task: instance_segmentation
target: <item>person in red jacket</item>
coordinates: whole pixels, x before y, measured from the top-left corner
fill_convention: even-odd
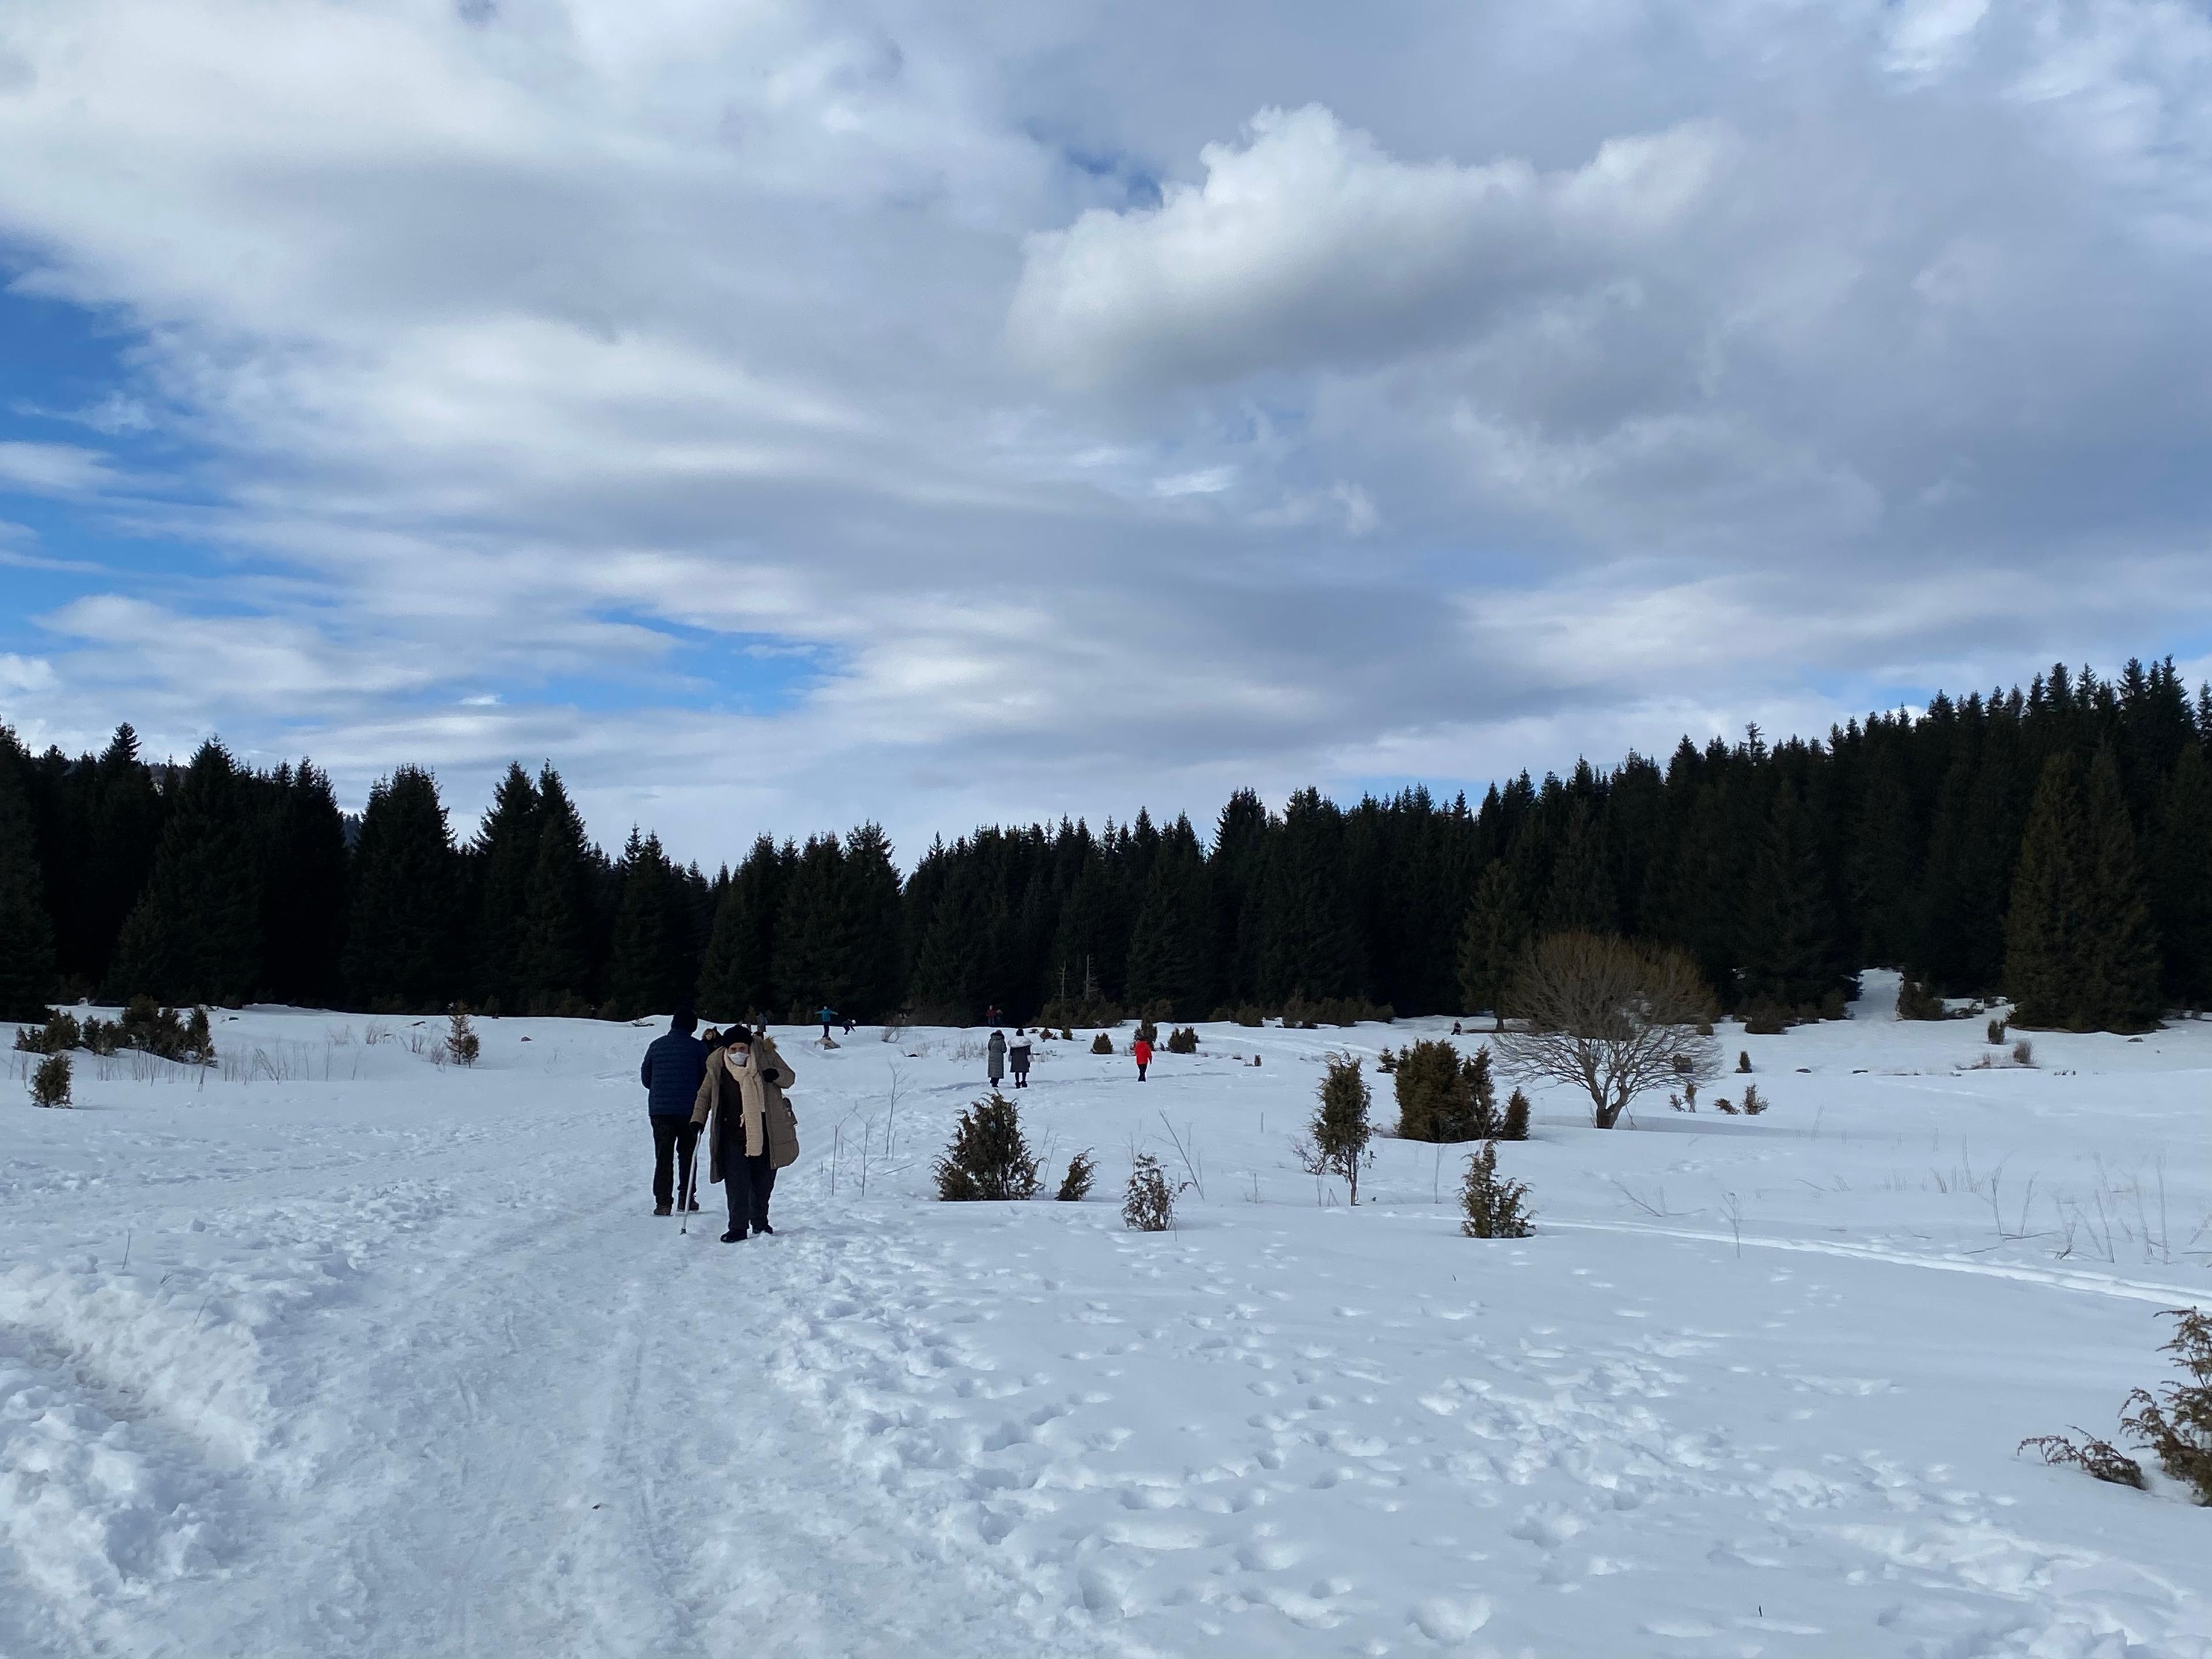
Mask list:
[[[1139,1082],[1146,1080],[1146,1071],[1153,1054],[1152,1044],[1140,1036],[1133,1045],[1132,1054],[1136,1064]]]

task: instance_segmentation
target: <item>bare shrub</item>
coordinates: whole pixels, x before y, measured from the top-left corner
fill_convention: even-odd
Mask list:
[[[1085,1149],[1073,1155],[1056,1194],[1057,1202],[1080,1202],[1086,1197],[1095,1181],[1096,1167],[1089,1149]]]
[[[2032,1042],[2026,1038],[2020,1038],[2014,1042],[2011,1051],[2011,1057],[2014,1064],[2022,1066],[2032,1066],[2033,1063],[2033,1049]]]
[[[1516,976],[1511,1005],[1526,1026],[1496,1036],[1503,1068],[1519,1079],[1562,1082],[1580,1087],[1591,1097],[1593,1126],[1611,1129],[1638,1092],[1679,1079],[1692,1081],[1717,1073],[1714,1043],[1694,1028],[1711,1015],[1711,996],[1686,956],[1677,951],[1581,931],[1551,935],[1530,948]]]
[[[2021,1442],[2015,1452],[2033,1449],[2046,1465],[2078,1467],[2098,1480],[2146,1491],[2148,1483],[2141,1464],[2110,1443],[2077,1427],[2074,1431],[2083,1437],[2078,1445],[2067,1436],[2051,1435],[2032,1437]]]
[[[2166,1310],[2179,1322],[2175,1336],[2160,1350],[2172,1354],[2190,1381],[2163,1384],[2156,1396],[2142,1389],[2134,1390],[2126,1402],[2135,1409],[2121,1419],[2122,1426],[2141,1444],[2154,1452],[2167,1475],[2191,1486],[2199,1504],[2212,1507],[2212,1318],[2198,1309]]]
[[[1744,1115],[1754,1116],[1763,1114],[1768,1108],[1768,1103],[1759,1093],[1755,1085],[1747,1085],[1741,1102],[1741,1110]]]
[[[2163,1384],[2155,1395],[2140,1388],[2130,1393],[2119,1425],[2137,1445],[2154,1453],[2166,1474],[2188,1486],[2198,1504],[2212,1507],[2212,1316],[2197,1309],[2175,1309],[2163,1314],[2179,1322],[2173,1338],[2159,1350],[2174,1355],[2187,1380]],[[2046,1464],[2077,1466],[2098,1480],[2147,1490],[2148,1482],[2141,1464],[2111,1443],[2076,1428],[2080,1443],[2064,1436],[2041,1436],[2022,1441],[2018,1449],[2034,1449]]]
[[[58,1053],[45,1056],[32,1073],[30,1079],[30,1094],[33,1104],[43,1108],[59,1108],[72,1104],[71,1091],[73,1068],[69,1054]]]
[[[947,1201],[993,1201],[1033,1198],[1040,1185],[1036,1160],[1026,1145],[1015,1103],[995,1091],[964,1110],[952,1141],[933,1167],[940,1200]]]
[[[1528,1237],[1533,1231],[1532,1218],[1526,1203],[1527,1184],[1503,1177],[1498,1172],[1496,1143],[1491,1140],[1469,1158],[1462,1188],[1462,1235],[1477,1238],[1515,1238]]]
[[[1173,1224],[1175,1194],[1158,1158],[1147,1152],[1136,1154],[1122,1208],[1124,1224],[1131,1230],[1154,1232],[1166,1231]]]

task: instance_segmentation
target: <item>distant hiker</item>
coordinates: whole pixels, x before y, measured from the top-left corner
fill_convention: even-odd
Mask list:
[[[711,1182],[725,1183],[728,1224],[723,1243],[743,1242],[750,1232],[771,1234],[768,1210],[777,1170],[796,1160],[799,1150],[794,1114],[784,1093],[794,1074],[764,1029],[755,1036],[737,1026],[698,1087],[690,1122],[708,1128]]]
[[[1024,1028],[1018,1028],[1006,1051],[1016,1089],[1026,1089],[1032,1054],[1031,1040]]]
[[[649,1044],[641,1067],[641,1081],[648,1092],[648,1107],[655,1150],[653,1189],[656,1216],[672,1215],[677,1189],[691,1194],[691,1174],[698,1132],[690,1120],[695,1097],[706,1071],[708,1047],[693,1036],[697,1022],[689,1012],[680,1012],[672,1017],[670,1030]],[[691,1198],[689,1207],[697,1209],[696,1198]]]
[[[1132,1054],[1136,1063],[1139,1079],[1141,1083],[1146,1079],[1146,1072],[1153,1054],[1152,1044],[1145,1038],[1139,1036],[1132,1046]]]
[[[822,1027],[822,1036],[826,1042],[830,1037],[832,1026],[839,1022],[840,1017],[836,1011],[825,1004],[817,1010],[817,1019]]]
[[[1455,1036],[1463,1035],[1462,1023],[1455,1019],[1450,1034]]]
[[[998,1088],[1004,1073],[1008,1047],[1006,1039],[1002,1030],[994,1030],[987,1044],[987,1067],[989,1084],[994,1091]]]

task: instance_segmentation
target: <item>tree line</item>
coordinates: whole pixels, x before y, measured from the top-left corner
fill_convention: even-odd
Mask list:
[[[988,827],[927,848],[902,881],[879,826],[780,842],[764,834],[711,878],[635,829],[616,855],[595,845],[556,771],[510,767],[474,836],[457,839],[431,774],[404,765],[375,787],[356,824],[311,762],[256,771],[210,739],[184,765],[149,764],[128,726],[98,755],[30,754],[0,726],[0,1013],[27,1014],[58,996],[429,1010],[629,1016],[690,1005],[711,1017],[802,1017],[824,1002],[862,1020],[1090,1019],[1123,1009],[1182,1018],[1292,1011],[1470,1012],[1509,1001],[1514,970],[1531,941],[1569,929],[1638,938],[1684,951],[1726,1007],[1791,1019],[1838,1011],[1862,965],[1905,968],[1910,1006],[2008,992],[2025,1024],[2136,1030],[2212,994],[2212,688],[2189,694],[2169,660],[2106,678],[2057,667],[2018,688],[1850,720],[1820,739],[1682,741],[1671,756],[1493,785],[1476,805],[1416,787],[1343,807],[1309,788],[1273,811],[1251,791],[1234,794],[1203,836],[1188,818]]]

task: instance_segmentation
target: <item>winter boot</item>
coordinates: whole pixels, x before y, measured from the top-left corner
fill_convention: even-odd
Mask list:
[[[720,1237],[720,1241],[726,1243],[745,1241],[747,1234],[741,1231],[726,1231]]]
[[[654,1215],[659,1217],[665,1217],[673,1214],[672,1203],[657,1203],[653,1212]]]

